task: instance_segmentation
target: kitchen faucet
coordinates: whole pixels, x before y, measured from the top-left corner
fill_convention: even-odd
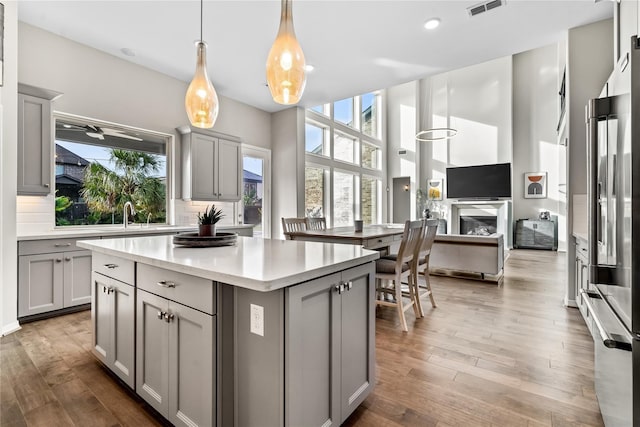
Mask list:
[[[127,207],[129,207],[131,212],[131,215],[135,215],[135,210],[132,203],[128,201],[124,204],[123,213],[123,225],[125,229],[128,228],[128,222],[129,224],[127,213]]]

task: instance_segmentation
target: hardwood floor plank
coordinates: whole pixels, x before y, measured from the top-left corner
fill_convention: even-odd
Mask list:
[[[79,378],[74,380],[59,384],[52,388],[53,392],[69,416],[77,426],[87,426],[89,425],[97,427],[106,426],[120,426],[120,424],[114,416],[104,407]]]
[[[71,419],[60,404],[58,401],[52,401],[44,405],[40,406],[25,413],[25,418],[26,422],[29,427],[67,427],[75,425]]]

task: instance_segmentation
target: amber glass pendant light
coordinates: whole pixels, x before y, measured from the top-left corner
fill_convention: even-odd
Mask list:
[[[275,102],[285,105],[291,105],[299,102],[304,90],[306,82],[304,54],[295,36],[292,14],[292,0],[281,0],[281,19],[278,33],[269,53],[266,65],[266,74],[268,86]]]
[[[194,76],[188,88],[185,98],[185,108],[191,124],[196,127],[203,128],[212,128],[218,116],[219,104],[217,94],[213,86],[208,77],[206,67],[206,44],[203,40],[202,33],[203,21],[203,0],[201,0],[201,23],[200,40],[196,42],[197,54],[197,62]]]

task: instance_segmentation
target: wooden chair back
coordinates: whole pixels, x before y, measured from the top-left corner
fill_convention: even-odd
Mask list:
[[[436,236],[438,226],[436,221],[425,221],[421,238],[421,241],[417,248],[417,250],[414,261],[419,262],[425,260],[429,256]]]
[[[298,231],[307,231],[306,218],[281,218],[283,230],[284,235],[287,240],[291,240],[290,233]]]
[[[306,220],[306,225],[308,230],[326,230],[326,218],[324,217],[307,217]]]
[[[421,241],[424,225],[423,221],[420,220],[416,221],[406,221],[402,238],[396,261],[396,268],[401,270],[403,264],[410,263],[413,259],[417,249],[419,246]]]

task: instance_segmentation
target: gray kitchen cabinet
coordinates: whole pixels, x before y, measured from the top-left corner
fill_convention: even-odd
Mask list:
[[[18,85],[18,160],[17,195],[48,195],[51,191],[51,165],[53,162],[51,152],[54,136],[51,102],[60,95],[60,93],[23,84]]]
[[[217,387],[215,373],[216,360],[215,347],[216,339],[215,316],[194,309],[143,290],[137,289],[136,387],[137,393],[156,410],[175,426],[212,426],[216,421],[215,391]]]
[[[56,240],[20,242],[18,252],[19,256],[18,269],[18,314],[20,318],[91,303],[91,252],[75,247],[75,241],[71,239],[59,239]]]
[[[375,349],[374,344],[374,292],[372,270],[368,264],[308,282],[303,286],[294,286],[286,290],[286,303],[289,315],[285,316],[286,322],[285,359],[286,399],[289,403],[285,408],[285,425],[325,426],[340,425],[364,399],[374,386]]]
[[[591,329],[591,324],[590,313],[587,308],[581,295],[582,290],[588,291],[590,289],[588,273],[588,244],[586,240],[576,237],[575,240],[575,249],[574,276],[576,293],[575,300],[578,307],[589,329]]]
[[[182,198],[188,200],[211,201],[239,201],[242,194],[242,158],[240,142],[237,138],[208,131],[196,130],[189,127],[182,127],[177,129],[182,135],[182,152],[183,180]]]
[[[135,388],[135,287],[131,285],[103,275],[94,271],[92,278],[92,305],[93,351],[94,355],[131,388]]]

